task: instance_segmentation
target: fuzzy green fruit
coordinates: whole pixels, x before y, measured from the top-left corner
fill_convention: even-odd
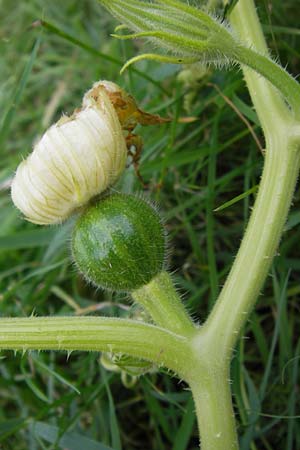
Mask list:
[[[165,232],[159,215],[155,209],[145,201],[132,195],[114,194],[102,199],[96,204],[89,207],[79,218],[74,228],[72,239],[72,249],[73,257],[78,267],[87,279],[96,285],[105,288],[118,291],[132,291],[149,283],[163,268],[165,256]]]

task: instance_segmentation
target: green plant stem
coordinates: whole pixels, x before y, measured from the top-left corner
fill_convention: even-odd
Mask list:
[[[137,321],[123,319],[99,317],[80,317],[56,317],[0,318],[0,350],[20,350],[24,352],[28,350],[61,350],[72,351],[76,350],[91,351],[101,351],[119,353],[125,353],[132,356],[148,360],[160,365],[165,366],[177,372],[178,367],[181,367],[187,352],[187,342],[185,338],[158,327]]]
[[[237,59],[240,64],[245,65],[249,67],[257,72],[271,82],[286,99],[290,105],[294,113],[295,118],[299,120],[300,118],[300,86],[283,68],[267,57],[249,48],[240,46],[236,50]]]
[[[231,398],[231,394],[229,380],[229,370],[228,365],[223,365],[218,369],[213,369],[210,365],[209,370],[205,371],[201,368],[198,369],[198,378],[189,382],[196,407],[196,412],[201,433],[200,444],[201,450],[238,450],[238,443],[234,415]]]
[[[252,70],[243,66],[246,81],[254,104],[262,124],[266,139],[266,155],[264,169],[256,202],[243,240],[230,273],[218,299],[208,319],[200,329],[194,341],[197,362],[205,361],[205,368],[196,366],[194,378],[189,381],[195,402],[200,432],[202,450],[238,449],[235,429],[227,368],[231,359],[234,346],[262,288],[280,239],[290,206],[300,166],[300,151],[299,126],[277,90],[265,79]],[[243,40],[263,54],[267,54],[267,49],[254,4],[252,0],[239,0],[231,15],[233,25]],[[299,117],[300,104],[298,91],[299,87],[295,85],[295,81],[278,66],[276,70],[272,70],[273,62],[267,63],[262,55],[254,65],[254,60],[249,63],[249,57],[253,59],[252,50],[248,49],[240,55],[243,62],[268,78],[286,96],[294,110],[294,116]],[[222,442],[218,444],[216,436],[221,434]],[[284,82],[286,76],[292,81]],[[205,379],[205,373],[210,374]],[[229,421],[225,423],[225,416]]]
[[[154,278],[151,282],[135,291],[132,294],[133,299],[138,303],[142,305],[151,316],[154,322],[158,325],[175,333],[187,336],[194,335],[196,330],[195,326],[187,313],[181,300],[173,285],[171,277],[166,271],[163,271]]]
[[[273,258],[276,252],[290,206],[299,170],[299,142],[295,137],[294,129],[300,125],[293,120],[280,95],[267,81],[249,69],[244,69],[249,90],[259,116],[263,120],[266,142],[266,155],[263,173],[258,194],[248,226],[233,266],[216,304],[205,326],[212,334],[218,330],[223,330],[219,339],[222,348],[229,355],[252,308],[263,285]],[[267,54],[267,49],[253,0],[240,0],[231,14],[231,19],[236,30],[245,41],[259,51]]]
[[[218,300],[205,325],[206,330],[214,341],[214,345],[222,352],[229,356],[251,311],[262,288],[277,249],[290,206],[300,167],[300,157],[299,148],[294,144],[289,145],[288,130],[283,128],[274,132],[272,139],[268,144],[264,169],[258,194],[248,226],[235,261]]]
[[[286,99],[290,105],[296,119],[300,119],[300,88],[299,84],[290,74],[268,57],[268,50],[264,40],[262,31],[254,5],[253,0],[239,0],[233,10],[231,17],[238,26],[240,32],[241,27],[247,30],[250,29],[249,33],[246,31],[239,33],[242,40],[242,45],[235,45],[234,39],[228,36],[224,29],[220,35],[219,39],[223,41],[224,53],[228,58],[236,61],[241,64],[249,67],[270,81]],[[171,5],[175,5],[183,11],[189,11],[200,16],[202,21],[207,22],[207,26],[211,29],[215,28],[215,32],[220,32],[219,25],[217,25],[209,18],[204,18],[201,12],[181,2],[175,2],[171,0],[163,2]],[[205,45],[200,41],[198,43],[196,38],[193,42],[194,47],[199,49],[199,52],[205,51]],[[256,49],[254,50],[243,45],[244,39],[243,32],[248,38],[245,43]],[[183,46],[184,40],[181,36],[182,42]],[[258,33],[256,37],[255,32]]]
[[[278,117],[285,117],[289,115],[289,110],[282,97],[279,93],[269,81],[252,70],[244,66],[243,71],[246,83],[254,106],[258,115],[265,134],[269,132],[272,134],[274,129],[273,124],[273,120],[274,116]],[[268,50],[253,0],[239,0],[232,12],[230,16],[230,21],[237,33],[244,42],[262,54],[268,55]]]

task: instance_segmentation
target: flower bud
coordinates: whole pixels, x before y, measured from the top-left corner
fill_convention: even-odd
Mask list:
[[[147,53],[133,57],[123,66],[122,71],[131,64],[142,59],[147,59],[178,64],[188,64],[198,62],[219,65],[225,64],[236,60],[236,48],[239,44],[226,25],[202,10],[179,0],[167,0],[139,1],[125,0],[100,0],[101,4],[123,24],[118,29],[128,28],[134,32],[130,34],[112,34],[119,39],[144,38],[151,42],[155,49],[161,49],[159,53]]]
[[[132,195],[114,194],[101,199],[97,204],[91,205],[86,209],[78,219],[73,231],[72,240],[72,248],[73,258],[79,269],[87,279],[97,286],[117,291],[131,292],[147,284],[163,270],[165,255],[165,232],[159,215],[155,209],[145,201]]]
[[[29,221],[39,224],[49,224],[60,223],[71,215],[78,208],[85,204],[93,197],[104,191],[118,179],[125,167],[127,155],[126,143],[118,117],[104,89],[99,89],[97,102],[91,98],[89,103],[69,117],[64,116],[55,124],[48,129],[34,148],[33,152],[19,166],[12,183],[11,191],[13,202],[23,213]]]
[[[103,352],[100,359],[100,363],[106,370],[111,372],[120,373],[122,382],[125,387],[129,389],[134,387],[140,377],[148,373],[153,373],[157,371],[157,367],[151,362],[132,357],[128,355],[124,354],[117,354],[107,353]]]

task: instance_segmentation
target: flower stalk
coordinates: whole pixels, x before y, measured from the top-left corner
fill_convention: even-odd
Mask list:
[[[156,324],[175,333],[186,336],[191,336],[195,335],[197,329],[185,309],[180,297],[174,288],[172,280],[170,276],[166,271],[162,271],[147,284],[140,288],[132,292],[132,298],[148,312]]]

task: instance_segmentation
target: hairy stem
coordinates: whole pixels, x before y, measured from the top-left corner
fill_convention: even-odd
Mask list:
[[[274,133],[273,137],[268,143],[264,170],[258,194],[248,226],[241,245],[230,273],[227,279],[220,296],[205,325],[207,331],[213,338],[215,346],[221,351],[230,354],[251,311],[263,286],[271,264],[277,249],[290,206],[298,175],[300,164],[300,151],[295,144],[288,145],[288,130]]]
[[[194,381],[189,381],[196,407],[196,411],[200,430],[200,444],[201,450],[238,450],[238,443],[234,415],[231,398],[231,394],[229,380],[229,370],[227,365],[215,370],[211,366],[206,373],[200,368],[198,371],[198,378]]]
[[[242,61],[269,78],[281,92],[283,77],[288,77],[293,81],[283,88],[283,93],[289,100],[295,114],[291,114],[280,93],[268,81],[253,70],[243,67],[248,88],[264,130],[266,141],[266,158],[258,196],[248,226],[229,276],[209,317],[195,339],[198,362],[205,361],[208,377],[203,379],[203,367],[196,368],[194,378],[189,382],[194,396],[200,432],[202,450],[238,449],[235,428],[227,368],[231,358],[234,346],[263,286],[278,245],[292,200],[300,165],[300,140],[297,133],[299,126],[294,117],[299,115],[300,107],[299,87],[280,67],[271,73],[272,69],[270,65],[259,59],[257,63],[249,62],[249,56],[252,50],[242,53]],[[252,0],[239,0],[231,15],[232,23],[242,39],[263,54],[268,54],[264,38]],[[217,436],[223,441],[218,443]]]
[[[262,288],[280,239],[290,206],[299,170],[299,142],[294,137],[295,122],[290,115],[279,94],[269,83],[254,72],[245,69],[249,90],[260,118],[263,119],[266,142],[266,159],[259,191],[248,226],[233,266],[215,306],[205,326],[208,332],[212,334],[218,330],[218,339],[222,349],[230,354],[240,332],[251,311]],[[249,0],[240,0],[234,9],[232,16],[234,27],[248,43],[252,44],[265,54],[267,50],[253,1]]]
[[[133,292],[132,296],[135,301],[143,306],[149,313],[156,324],[175,333],[178,333],[182,335],[193,335],[197,329],[188,315],[180,298],[173,285],[171,277],[167,272],[163,271],[146,285]]]
[[[123,319],[100,317],[32,317],[28,318],[0,318],[0,350],[63,350],[72,351],[76,350],[93,351],[101,351],[117,353],[124,353],[154,362],[159,365],[166,366],[176,372],[180,372],[187,350],[186,339],[182,337],[158,327],[136,321]]]
[[[278,118],[289,116],[290,112],[281,95],[269,81],[244,65],[243,70],[245,79],[252,101],[260,120],[264,132],[272,134],[274,129],[274,124],[273,122],[274,116]],[[240,38],[247,44],[262,54],[268,55],[268,49],[253,0],[239,0],[232,12],[230,16],[230,21]]]
[[[257,72],[271,82],[285,98],[291,106],[294,115],[296,119],[300,120],[300,86],[283,68],[270,59],[263,55],[256,52],[249,48],[241,46],[237,48],[236,53],[238,62],[249,67]]]

